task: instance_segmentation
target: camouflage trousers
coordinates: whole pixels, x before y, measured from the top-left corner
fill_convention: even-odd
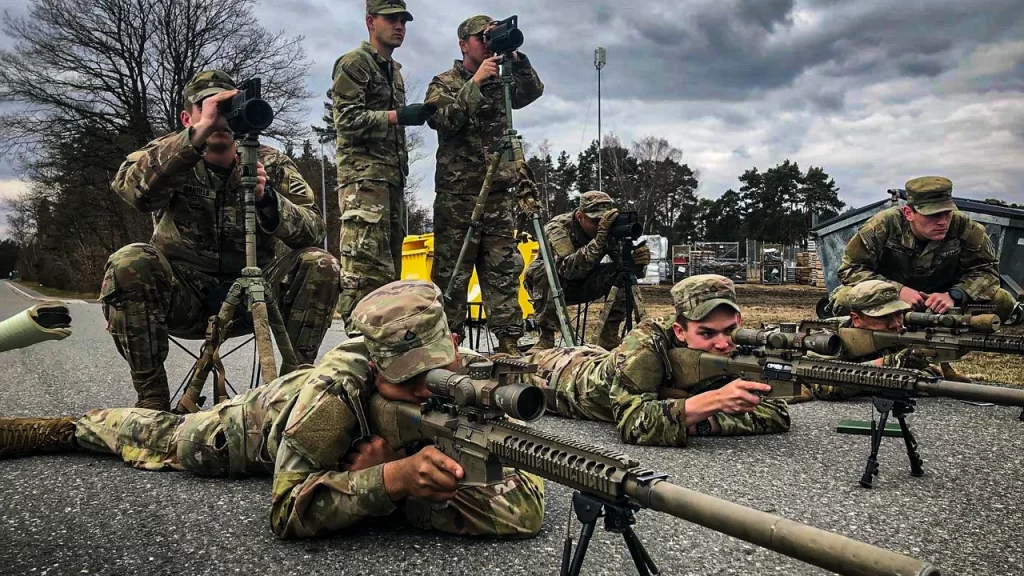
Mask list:
[[[617,280],[618,266],[613,262],[607,262],[596,266],[585,278],[569,281],[559,278],[567,305],[576,305],[588,303],[607,297]],[[540,328],[556,332],[560,329],[554,300],[548,282],[546,273],[542,264],[537,267],[529,267],[525,280],[525,286],[533,302],[535,311],[535,321]],[[619,289],[608,317],[608,330],[615,333],[617,338],[618,328],[625,319],[626,301],[627,291]]]
[[[134,468],[155,471],[188,471],[202,476],[235,477],[273,474],[274,462],[266,452],[262,422],[246,421],[246,410],[242,404],[228,401],[211,410],[185,415],[139,408],[94,409],[77,421],[76,439],[80,447],[94,452],[118,456]],[[399,512],[413,526],[461,535],[515,537],[527,537],[536,534],[543,521],[544,507],[543,480],[528,473],[505,467],[505,480],[495,485],[460,488],[456,497],[443,507],[412,498],[407,499]]]
[[[342,186],[339,190],[339,201],[342,213],[340,240],[341,288],[338,310],[351,336],[349,319],[353,309],[360,300],[375,289],[401,278],[402,258],[402,247],[406,233],[406,208],[402,187],[375,180],[361,180]]]
[[[481,226],[475,233],[462,266],[456,277],[457,283],[451,299],[445,302],[445,313],[453,333],[460,333],[467,317],[467,293],[474,266],[477,272],[488,329],[497,337],[506,336],[517,337],[523,334],[522,312],[518,300],[523,262],[513,230],[516,201],[510,191],[491,191],[487,200]],[[444,292],[455,271],[455,266],[470,224],[477,197],[439,191],[434,202],[434,254],[430,280]]]
[[[977,304],[990,304],[994,306],[995,312],[999,317],[1002,322],[1008,320],[1016,305],[1017,301],[1009,291],[999,288],[991,300],[972,300],[967,302],[966,305]],[[839,286],[830,294],[830,304],[834,315],[840,316],[844,316],[849,313],[849,309],[839,304],[845,295],[853,286]]]
[[[107,262],[100,297],[108,329],[119,352],[128,362],[139,397],[139,407],[169,409],[169,394],[163,364],[168,354],[168,334],[191,339],[201,339],[205,334],[210,316],[216,315],[234,279],[214,277],[180,264],[173,265],[151,244],[138,243],[126,246],[111,255]],[[337,261],[329,253],[317,248],[306,248],[293,251],[275,260],[263,270],[275,301],[282,314],[290,340],[302,361],[313,364],[332,318],[339,290]],[[232,335],[252,332],[252,319],[240,309]]]

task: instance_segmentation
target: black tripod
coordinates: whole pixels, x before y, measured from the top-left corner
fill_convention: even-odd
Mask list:
[[[647,315],[640,295],[635,263],[632,254],[637,247],[644,245],[633,246],[631,237],[618,238],[620,254],[615,283],[609,292],[601,314],[598,329],[598,336],[602,333],[606,325],[620,289],[625,292],[625,333],[631,331],[634,326],[634,315],[637,323]]]
[[[647,576],[660,573],[657,567],[631,526],[635,523],[635,509],[628,505],[605,502],[580,492],[574,492],[572,503],[573,512],[582,525],[576,550],[572,550],[572,538],[569,532],[570,522],[563,548],[560,576],[578,576],[595,529],[597,520],[603,516],[605,520],[604,529],[609,532],[622,534],[628,550],[640,576]]]
[[[872,437],[871,452],[868,458],[865,470],[859,482],[863,488],[872,488],[874,478],[878,475],[879,467],[877,456],[888,416],[891,411],[898,421],[904,439],[911,468],[911,476],[920,477],[924,475],[923,462],[918,452],[918,444],[906,421],[906,415],[914,412],[915,406],[915,400],[910,398],[904,399],[893,399],[877,397],[873,397],[874,408],[880,415],[877,427],[874,418],[872,418]]]

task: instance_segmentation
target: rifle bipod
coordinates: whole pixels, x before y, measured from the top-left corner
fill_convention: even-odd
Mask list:
[[[640,576],[656,575],[660,572],[632,527],[635,522],[635,508],[627,504],[610,503],[579,492],[574,492],[572,502],[573,511],[582,525],[578,543],[574,552],[572,548],[571,519],[568,524],[561,565],[560,576],[579,576],[585,556],[599,517],[604,517],[604,529],[609,532],[622,534],[634,564]]]
[[[872,488],[874,478],[878,475],[879,467],[877,456],[889,413],[893,414],[897,420],[901,430],[910,464],[912,477],[920,477],[924,475],[923,462],[918,452],[918,444],[906,421],[906,415],[914,412],[915,404],[914,399],[890,399],[877,397],[872,398],[875,409],[880,415],[877,427],[873,415],[871,427],[872,435],[871,451],[863,474],[859,482],[863,488]]]

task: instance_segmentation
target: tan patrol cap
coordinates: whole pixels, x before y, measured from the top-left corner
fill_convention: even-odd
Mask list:
[[[895,285],[881,280],[868,280],[859,283],[845,292],[840,304],[860,314],[872,317],[880,317],[897,312],[907,311],[913,307],[899,299],[899,293]]]
[[[956,210],[956,206],[952,199],[952,182],[944,177],[930,176],[911,179],[905,185],[907,196],[907,204],[923,215],[929,215]]]
[[[387,284],[371,292],[356,305],[351,315],[353,325],[364,337],[371,359],[388,382],[397,384],[430,369],[446,367],[454,361],[456,352],[441,301],[441,291],[433,283],[416,280],[403,280]]]
[[[601,191],[593,190],[581,194],[579,198],[579,208],[587,217],[601,219],[610,211],[615,208],[615,203],[609,195]]]
[[[740,309],[736,302],[736,296],[733,282],[724,276],[712,274],[690,276],[676,284],[671,290],[674,305],[677,315],[692,321],[698,321],[704,318],[720,305],[725,305],[740,313]]]

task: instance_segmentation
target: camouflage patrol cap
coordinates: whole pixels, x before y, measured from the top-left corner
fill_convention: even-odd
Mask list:
[[[740,313],[740,309],[736,302],[736,296],[733,282],[724,276],[712,274],[690,276],[676,284],[671,290],[674,305],[677,315],[692,321],[698,321],[704,318],[720,305],[727,306]]]
[[[471,36],[482,33],[495,19],[485,15],[476,15],[467,19],[460,24],[457,30],[458,39],[466,40]]]
[[[224,71],[214,69],[197,72],[184,87],[183,94],[185,101],[195,104],[205,98],[217,93],[236,89],[237,85],[232,77]]]
[[[907,196],[907,204],[923,215],[929,215],[956,210],[956,206],[952,199],[952,182],[945,177],[927,176],[909,180],[905,185]]]
[[[602,218],[611,210],[615,208],[615,203],[609,195],[601,191],[594,190],[583,193],[579,197],[579,209],[587,216],[593,218]]]
[[[397,384],[427,370],[449,365],[455,359],[455,348],[443,309],[440,290],[429,281],[405,280],[387,284],[371,292],[356,305],[351,315],[353,326],[363,335],[371,359],[388,382]]]
[[[399,14],[404,13],[409,21],[414,20],[411,14],[406,8],[406,4],[404,0],[366,0],[366,15],[382,15]]]
[[[894,284],[880,280],[867,280],[857,284],[843,294],[840,304],[860,314],[875,317],[879,317],[912,309],[910,305],[899,299],[899,292]]]

